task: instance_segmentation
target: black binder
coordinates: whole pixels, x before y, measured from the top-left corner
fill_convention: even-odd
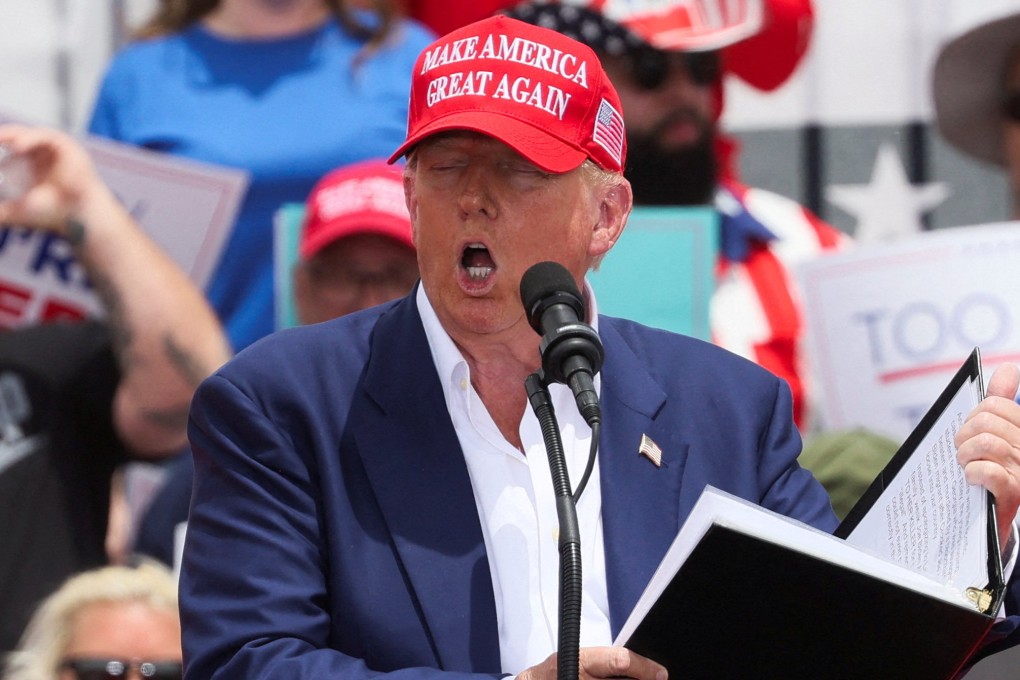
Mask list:
[[[954,677],[961,671],[993,623],[1004,593],[994,511],[988,492],[988,582],[962,593],[860,550],[844,540],[868,512],[938,420],[953,396],[974,380],[982,397],[979,353],[976,349],[833,537],[712,488],[706,489],[617,642],[666,666],[672,678],[827,678],[887,678],[929,680]],[[642,616],[639,611],[645,602],[654,602]]]

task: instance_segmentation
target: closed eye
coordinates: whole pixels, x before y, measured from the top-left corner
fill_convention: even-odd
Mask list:
[[[517,158],[500,164],[501,169],[520,176],[544,179],[552,177],[552,174],[544,171],[537,166],[525,160]]]
[[[466,161],[447,159],[446,159],[429,164],[429,170],[440,171],[444,171],[461,169],[467,165]]]

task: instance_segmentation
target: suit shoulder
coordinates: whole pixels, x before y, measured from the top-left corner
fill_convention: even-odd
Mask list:
[[[686,380],[695,374],[710,375],[715,379],[730,376],[737,380],[777,380],[773,374],[752,361],[706,341],[665,330],[647,326],[634,321],[613,317],[600,316],[600,327],[618,334],[635,355],[653,367],[660,368],[671,367],[678,376],[680,371],[686,372]],[[683,371],[685,366],[696,370],[692,372]]]
[[[221,369],[220,373],[229,379],[244,375],[271,375],[285,373],[298,376],[319,375],[323,371],[333,371],[338,367],[351,366],[363,364],[369,352],[370,340],[375,325],[386,307],[360,312],[317,324],[302,326],[280,330],[262,338],[241,351]]]

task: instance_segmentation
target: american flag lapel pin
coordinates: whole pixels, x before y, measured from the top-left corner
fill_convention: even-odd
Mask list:
[[[643,434],[641,440],[639,448],[639,454],[646,457],[657,467],[661,467],[662,463],[662,450],[647,434]]]

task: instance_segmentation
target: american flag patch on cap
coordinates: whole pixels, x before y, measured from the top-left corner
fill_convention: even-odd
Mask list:
[[[595,121],[592,139],[611,155],[618,165],[622,165],[624,140],[624,123],[622,115],[604,98],[599,107]]]

